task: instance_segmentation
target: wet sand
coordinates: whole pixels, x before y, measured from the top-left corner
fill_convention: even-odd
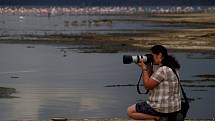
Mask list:
[[[66,121],[135,121],[137,120],[127,119],[69,119]],[[212,119],[186,119],[188,120],[184,120],[187,121],[215,121]],[[51,120],[14,120],[17,121],[53,121]],[[138,120],[141,121],[155,121],[153,120]]]
[[[102,34],[94,33],[72,34],[68,35],[68,34],[43,35],[34,35],[12,36],[0,36],[0,42],[7,43],[35,43],[35,44],[39,43],[50,44],[50,43],[55,44],[65,44],[84,45],[88,45],[93,48],[88,48],[88,52],[103,52],[136,51],[145,50],[156,44],[161,44],[167,47],[167,48],[179,51],[206,51],[215,52],[215,28],[198,28],[196,29],[191,29],[169,30],[162,31],[160,30],[147,30],[130,33],[122,33]],[[191,24],[203,24],[201,25],[215,24],[215,13],[188,13],[184,14],[152,14],[149,16],[153,16],[153,19],[144,19],[140,21],[149,22],[161,22],[166,24],[177,23],[184,23],[188,25]]]

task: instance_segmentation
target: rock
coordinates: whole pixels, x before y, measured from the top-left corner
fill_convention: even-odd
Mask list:
[[[14,88],[0,87],[0,98],[3,98],[12,97],[11,94],[16,93],[16,89]]]

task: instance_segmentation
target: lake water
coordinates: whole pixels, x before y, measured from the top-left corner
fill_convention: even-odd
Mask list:
[[[56,116],[62,116],[68,118],[127,118],[126,110],[129,105],[146,99],[146,95],[138,95],[135,86],[127,86],[105,87],[109,85],[119,85],[136,84],[140,73],[139,69],[135,64],[125,65],[122,64],[122,56],[125,54],[137,55],[139,53],[79,53],[79,49],[70,49],[75,46],[69,45],[41,45],[19,44],[0,44],[0,86],[16,88],[17,93],[13,95],[18,98],[0,98],[0,110],[1,108],[0,119],[3,120],[26,119],[49,119]],[[214,78],[210,78],[209,80],[205,80],[199,77],[193,77],[196,75],[205,75],[203,74],[215,75],[215,53],[170,53],[178,59],[182,67],[180,75],[186,90],[188,97],[192,99],[191,104],[191,108],[188,115],[189,118],[215,118],[215,112],[214,99],[215,83]]]
[[[145,30],[174,30],[183,29],[190,28],[188,29],[201,28],[214,28],[214,25],[190,24],[189,25],[181,23],[170,24],[166,23],[155,23],[142,21],[143,19],[147,19],[154,18],[145,15],[139,16],[141,15],[134,16],[136,15],[82,15],[60,16],[53,16],[49,17],[45,16],[35,16],[31,15],[27,16],[15,15],[0,15],[0,36],[11,36],[11,35],[15,36],[26,35],[39,35],[62,34],[70,34],[93,33],[101,34],[114,33],[136,33],[141,32]]]

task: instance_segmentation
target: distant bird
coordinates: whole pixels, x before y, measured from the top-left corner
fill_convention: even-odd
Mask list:
[[[19,19],[24,19],[24,17],[23,16],[19,16]]]
[[[22,22],[23,22],[24,18],[24,16],[19,16],[19,21]]]
[[[66,57],[67,56],[66,52],[68,52],[64,49],[59,50],[62,52],[63,52],[63,57]]]

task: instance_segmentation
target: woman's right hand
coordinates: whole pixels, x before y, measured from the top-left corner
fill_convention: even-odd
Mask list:
[[[137,65],[143,70],[141,71],[147,70],[147,67],[144,62],[143,59],[140,59],[140,63],[137,63]]]

